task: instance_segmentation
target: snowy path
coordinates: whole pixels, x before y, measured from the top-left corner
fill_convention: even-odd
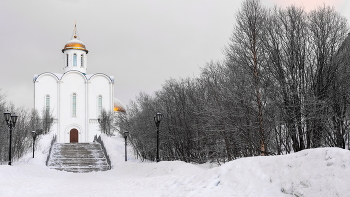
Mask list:
[[[104,140],[112,161],[113,169],[109,171],[86,173],[76,173],[62,172],[47,168],[44,164],[47,151],[47,145],[50,139],[46,137],[40,141],[41,145],[36,152],[36,158],[32,160],[30,152],[25,158],[11,166],[0,165],[0,196],[36,196],[161,196],[265,196],[350,196],[350,151],[334,148],[312,149],[293,154],[281,156],[246,158],[233,161],[219,167],[210,168],[206,166],[193,165],[178,161],[153,163],[147,162],[141,162],[133,157],[131,148],[128,152],[129,162],[124,162],[124,152],[123,139],[118,137],[108,138]]]
[[[150,190],[151,184],[147,184],[147,180],[141,179],[143,178],[134,179],[122,177],[118,177],[117,173],[113,172],[106,173],[106,172],[83,174],[76,174],[44,169],[40,167],[29,165],[20,166],[10,171],[17,171],[11,174],[7,173],[7,176],[1,176],[1,187],[0,192],[1,196],[130,196],[134,195],[139,196],[151,196],[154,194],[159,194],[159,192]]]

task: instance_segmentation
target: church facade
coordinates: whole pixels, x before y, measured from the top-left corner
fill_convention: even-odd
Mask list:
[[[33,80],[34,84],[34,107],[41,115],[46,110],[52,114],[54,120],[51,129],[57,136],[57,143],[76,143],[93,142],[94,135],[102,133],[99,128],[98,119],[103,108],[107,111],[113,111],[114,107],[114,77],[101,73],[87,74],[87,58],[88,52],[84,43],[78,40],[75,28],[73,39],[69,41],[62,50],[64,58],[64,73],[58,73],[46,72],[34,76]]]

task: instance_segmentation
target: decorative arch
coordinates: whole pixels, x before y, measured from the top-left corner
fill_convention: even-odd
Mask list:
[[[77,74],[83,78],[85,83],[89,80],[86,78],[86,75],[79,71],[75,70],[71,70],[69,71],[68,71],[62,75],[60,79],[58,80],[63,81],[64,79],[64,78],[70,74],[76,73]]]
[[[82,141],[81,138],[82,140],[81,132],[83,131],[80,125],[76,124],[72,124],[68,125],[65,129],[65,136],[68,138],[65,138],[65,142],[70,142],[70,137],[71,131],[72,129],[76,129],[78,132],[77,131],[78,137],[78,143]]]
[[[60,80],[58,76],[55,74],[51,72],[46,72],[44,73],[43,73],[34,77],[33,80],[33,82],[35,82],[39,81],[40,78],[45,76],[49,76],[53,77],[56,81],[59,81]]]
[[[101,76],[107,79],[110,83],[114,83],[114,79],[113,81],[108,75],[101,73],[95,73],[97,74],[92,74],[94,75],[90,76],[89,81],[91,81],[95,78],[99,76]]]

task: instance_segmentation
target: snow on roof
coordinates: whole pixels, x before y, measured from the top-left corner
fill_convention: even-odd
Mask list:
[[[36,73],[33,78],[34,83],[35,82],[39,76],[43,75],[44,74],[50,74],[56,76],[58,80],[61,80],[62,78],[66,73],[74,71],[74,72],[78,72],[82,74],[86,77],[87,80],[90,80],[93,76],[98,75],[102,75],[106,77],[110,80],[111,80],[112,83],[114,83],[114,76],[109,76],[103,73],[88,74],[80,72],[81,71],[75,70],[70,70],[66,72],[62,74],[63,73],[59,73],[45,72],[38,75]]]
[[[85,76],[89,79],[94,75],[92,74],[86,74]]]
[[[79,40],[74,38],[74,39],[68,41],[67,44],[72,43],[77,43],[85,45],[82,41]]]
[[[63,75],[64,74],[58,73],[54,73],[52,74],[56,75],[60,80],[61,78]]]

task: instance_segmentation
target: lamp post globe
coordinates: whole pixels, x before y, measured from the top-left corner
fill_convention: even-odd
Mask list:
[[[12,114],[11,115],[11,121],[13,125],[13,127],[14,127],[17,121],[18,116],[14,113]]]
[[[156,162],[159,162],[160,161],[159,156],[159,127],[163,114],[159,112],[158,111],[154,117],[154,121],[156,125],[157,129],[157,147],[156,158]]]
[[[124,138],[127,138],[127,136],[129,132],[128,131],[124,131],[123,135],[124,133]]]
[[[159,127],[159,125],[163,115],[163,114],[159,112],[155,114],[157,115],[154,116],[154,120],[157,127]]]
[[[36,134],[36,132],[34,131],[30,132],[32,133],[32,137],[34,138]]]
[[[8,124],[9,121],[11,117],[11,113],[9,111],[5,111],[7,112],[4,112],[4,115],[6,123]]]

